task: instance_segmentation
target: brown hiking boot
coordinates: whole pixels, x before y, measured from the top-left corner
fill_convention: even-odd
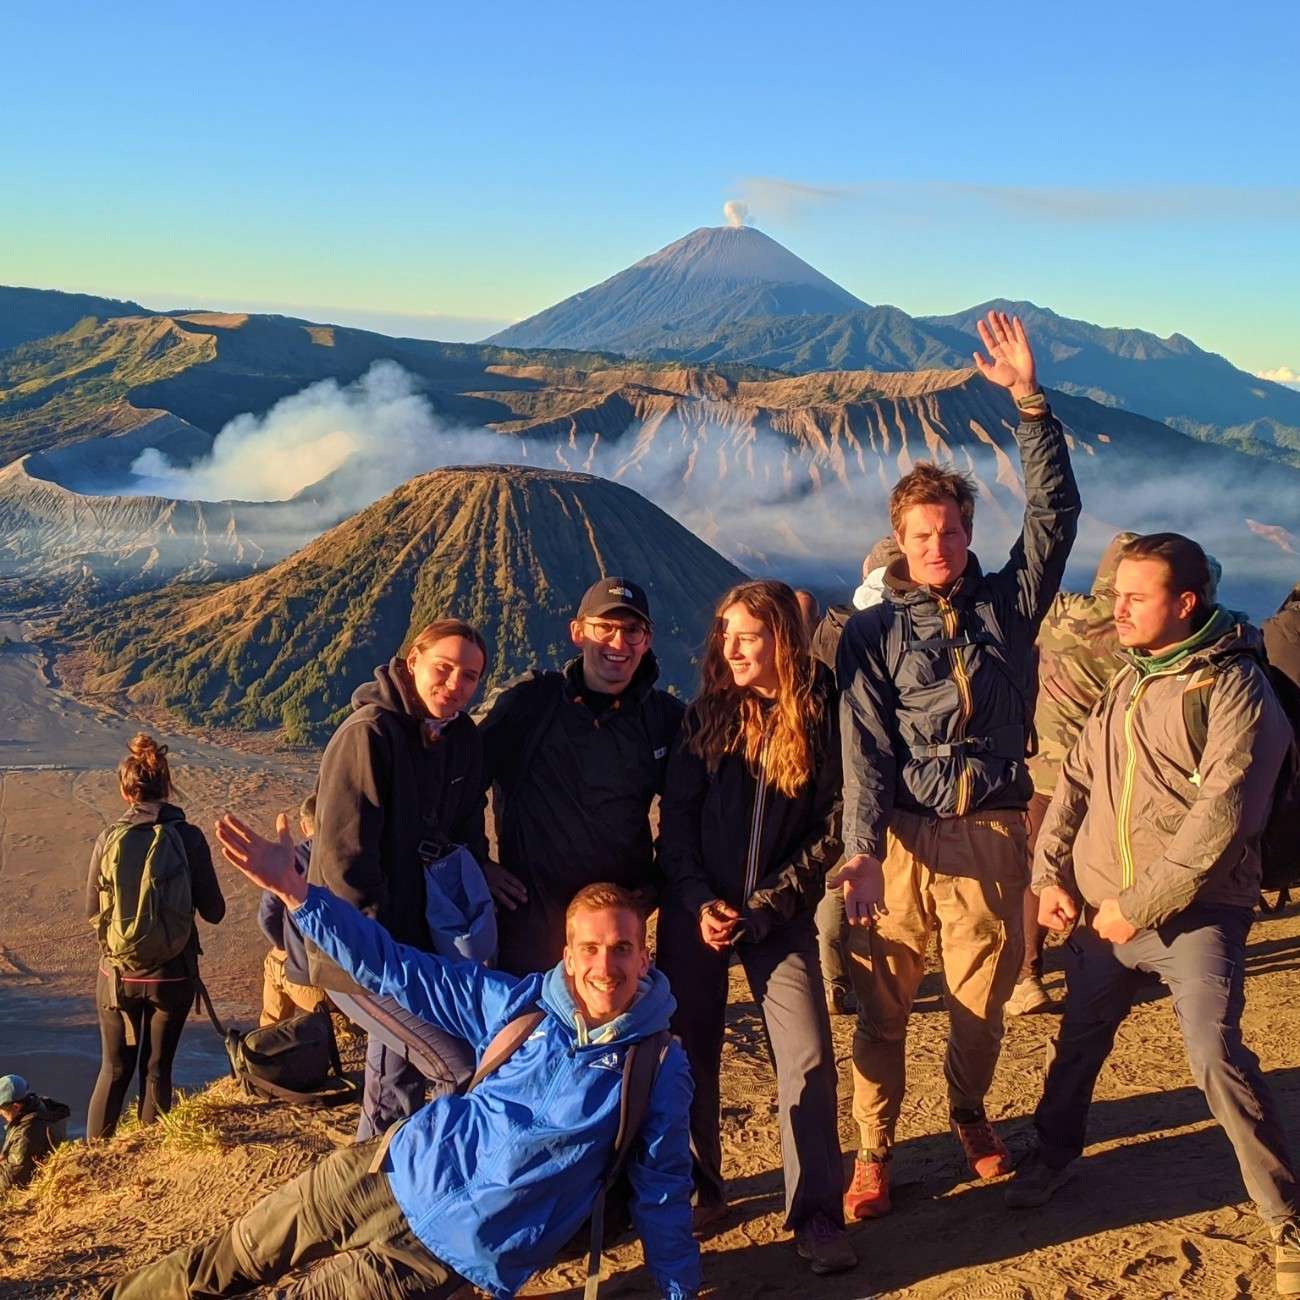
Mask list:
[[[889,1186],[888,1159],[870,1157],[866,1159],[855,1158],[853,1175],[850,1185],[844,1197],[844,1214],[848,1221],[882,1217],[890,1212],[892,1207]]]
[[[992,1179],[1011,1172],[1013,1165],[1009,1152],[986,1118],[970,1122],[962,1122],[954,1117],[951,1121],[952,1131],[960,1143],[968,1165],[974,1175],[980,1179]]]

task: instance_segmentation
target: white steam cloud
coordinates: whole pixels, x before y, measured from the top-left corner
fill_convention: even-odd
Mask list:
[[[418,474],[451,465],[523,464],[592,474],[624,484],[648,498],[749,573],[776,575],[837,600],[858,584],[862,556],[888,529],[887,492],[901,464],[865,448],[817,447],[763,423],[737,420],[734,404],[695,397],[677,415],[618,430],[578,432],[553,440],[453,426],[437,416],[412,376],[391,361],[380,361],[351,386],[325,380],[281,401],[261,417],[241,416],[223,429],[207,459],[183,469],[154,449],[137,458],[129,494],[160,494],[183,499],[281,501],[296,496],[290,511],[301,544]],[[1070,586],[1086,590],[1097,557],[1115,530],[1175,530],[1197,537],[1225,566],[1225,598],[1257,615],[1267,613],[1293,581],[1295,537],[1300,521],[1290,490],[1270,491],[1253,472],[1231,482],[1191,466],[1176,483],[1166,467],[1159,471],[1159,492],[1153,494],[1149,479],[1114,466],[1113,472],[1075,452],[1087,513],[1071,562]],[[957,463],[981,482],[975,547],[987,567],[999,568],[1020,526],[1023,499],[988,447],[957,439],[951,446]],[[1008,432],[996,436],[1014,459]]]
[[[1286,364],[1272,369],[1267,369],[1256,372],[1256,377],[1275,382],[1296,389],[1300,389],[1300,373]]]
[[[749,209],[747,204],[742,201],[733,199],[724,203],[723,210],[727,225],[733,228],[739,228],[745,226],[749,219]]]

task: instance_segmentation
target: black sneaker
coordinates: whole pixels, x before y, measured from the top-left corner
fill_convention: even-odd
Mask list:
[[[857,1266],[858,1259],[844,1229],[831,1221],[825,1214],[817,1213],[795,1232],[795,1241],[798,1254],[810,1262],[811,1270],[816,1275],[828,1275],[849,1270]]]
[[[1017,1167],[1005,1193],[1005,1203],[1009,1208],[1018,1209],[1039,1207],[1047,1203],[1059,1188],[1073,1176],[1073,1164],[1057,1169],[1047,1164],[1038,1151],[1034,1151]]]

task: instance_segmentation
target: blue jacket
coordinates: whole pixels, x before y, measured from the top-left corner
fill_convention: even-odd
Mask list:
[[[470,962],[454,962],[395,942],[383,927],[319,886],[310,886],[307,901],[291,914],[300,931],[366,990],[395,998],[412,1013],[470,1042],[479,1056],[502,1025],[534,1007],[547,1013],[541,1025],[507,1062],[470,1094],[441,1096],[415,1113],[394,1135],[382,1168],[413,1232],[432,1254],[494,1297],[510,1297],[557,1254],[587,1219],[612,1153],[617,1127],[624,1051],[628,1045],[667,1027],[675,1004],[664,977],[652,969],[637,1000],[621,1017],[589,1034],[578,1014],[562,966],[520,979]],[[699,1251],[692,1234],[688,1115],[692,1088],[684,1051],[674,1042],[658,1074],[639,1142],[628,1163],[633,1217],[651,1270],[666,1300],[691,1298],[700,1285]]]

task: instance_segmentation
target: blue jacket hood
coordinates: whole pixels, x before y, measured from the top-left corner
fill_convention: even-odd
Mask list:
[[[572,1035],[578,1047],[594,1046],[609,1047],[634,1042],[667,1028],[676,1004],[667,979],[654,967],[641,979],[637,995],[628,1009],[613,1020],[594,1030],[587,1029],[571,988],[562,961],[544,975],[540,1000],[542,1008]]]

